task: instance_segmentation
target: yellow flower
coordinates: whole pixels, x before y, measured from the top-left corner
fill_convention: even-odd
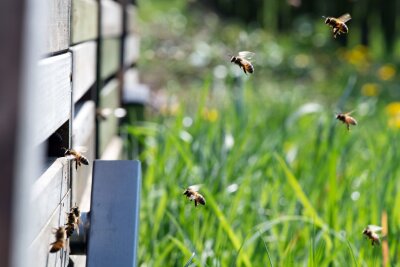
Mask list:
[[[395,76],[396,72],[396,71],[395,67],[391,64],[386,64],[379,68],[378,73],[379,78],[382,80],[386,81],[390,80]]]
[[[364,70],[368,67],[369,63],[368,48],[364,46],[360,45],[359,45],[346,52],[344,56],[347,61],[351,64],[359,68],[360,70]]]
[[[362,95],[367,96],[374,96],[378,95],[379,89],[378,85],[375,83],[366,83],[362,86],[361,91]]]
[[[218,110],[214,108],[210,109],[204,108],[202,112],[202,117],[206,120],[210,122],[214,122],[218,120],[219,115]]]
[[[389,117],[388,122],[388,126],[392,128],[400,128],[400,102],[392,102],[386,106],[386,112],[388,113]]]
[[[387,112],[389,116],[396,116],[400,115],[400,102],[393,102],[389,104],[386,107],[386,112]]]
[[[398,116],[396,117],[389,118],[388,122],[388,126],[391,128],[394,128],[399,129],[400,127],[400,117]]]

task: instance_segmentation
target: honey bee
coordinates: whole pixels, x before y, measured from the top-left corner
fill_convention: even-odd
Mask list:
[[[351,18],[350,14],[346,13],[338,18],[332,17],[322,17],[325,18],[325,24],[330,25],[333,29],[334,38],[342,33],[348,34],[348,28],[346,24],[345,23],[349,21]]]
[[[60,227],[54,232],[56,241],[50,244],[51,245],[50,252],[50,253],[54,253],[57,252],[65,246],[66,236],[66,231],[64,227]]]
[[[67,217],[66,230],[67,238],[69,238],[73,233],[76,229],[78,236],[79,234],[80,215],[80,212],[79,207],[76,206],[71,208],[69,213],[67,213]]]
[[[348,132],[350,129],[350,125],[357,125],[357,121],[352,117],[349,115],[353,112],[349,112],[347,113],[340,113],[336,115],[336,119],[340,120],[341,121],[345,124],[346,124]]]
[[[186,197],[190,199],[190,201],[194,200],[195,206],[196,208],[198,204],[205,205],[206,203],[206,201],[204,197],[195,190],[195,186],[190,186],[192,187],[188,187],[183,193]]]
[[[76,164],[76,170],[81,164],[88,165],[89,165],[89,162],[87,158],[80,153],[86,152],[86,150],[84,147],[80,147],[76,149],[67,149],[63,148],[65,151],[64,155],[67,159],[74,160]]]
[[[230,62],[231,62],[238,65],[239,67],[243,69],[244,72],[247,76],[247,73],[252,73],[254,72],[254,68],[251,62],[250,61],[253,57],[255,54],[255,53],[247,51],[240,51],[237,56],[232,56]]]
[[[380,240],[379,235],[375,232],[381,231],[382,229],[382,227],[373,225],[369,225],[363,230],[362,234],[366,236],[369,240],[370,239],[373,246],[376,245],[380,245]]]

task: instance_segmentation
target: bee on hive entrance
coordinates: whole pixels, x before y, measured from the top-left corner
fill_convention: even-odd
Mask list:
[[[336,119],[340,120],[341,121],[345,124],[346,124],[348,132],[350,129],[350,125],[357,125],[357,121],[352,117],[349,115],[353,112],[349,112],[347,113],[340,113],[336,115]]]
[[[75,206],[71,208],[69,213],[67,213],[67,219],[66,228],[67,238],[69,238],[73,233],[76,229],[78,236],[79,234],[80,215],[80,211],[78,206]]]
[[[241,68],[242,68],[245,74],[254,72],[254,67],[251,62],[250,60],[254,57],[255,53],[247,51],[240,51],[237,56],[232,56],[230,61],[235,64],[236,64]]]
[[[206,201],[204,197],[200,194],[197,191],[198,186],[191,186],[187,188],[183,193],[186,197],[190,199],[190,201],[194,200],[195,206],[196,208],[198,204],[205,205],[206,203]]]
[[[332,17],[322,17],[325,18],[325,24],[326,24],[333,28],[333,30],[334,38],[342,33],[348,34],[348,28],[346,24],[351,18],[350,14],[346,13],[338,18]]]
[[[380,239],[378,234],[376,233],[382,230],[382,227],[374,225],[369,225],[363,230],[362,234],[366,236],[369,240],[370,239],[373,246],[376,245],[380,245]]]
[[[50,253],[54,253],[57,252],[65,246],[66,236],[66,231],[64,227],[60,227],[54,232],[56,241],[50,244],[51,245],[50,252]]]
[[[84,156],[81,154],[87,151],[88,150],[84,147],[79,147],[75,149],[67,149],[63,148],[65,151],[64,156],[69,160],[74,160],[76,164],[76,170],[81,164],[88,165],[89,165],[89,163],[88,159]]]

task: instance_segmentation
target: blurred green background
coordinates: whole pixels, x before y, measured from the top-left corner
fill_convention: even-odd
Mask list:
[[[400,62],[399,21],[396,17],[400,7],[399,1],[313,1],[309,0],[267,1],[258,0],[242,1],[212,0],[196,1],[138,1],[141,39],[141,58],[138,65],[143,83],[149,84],[152,90],[152,100],[146,111],[146,121],[130,121],[121,129],[133,138],[128,145],[142,148],[133,150],[144,163],[144,175],[140,217],[139,266],[381,266],[387,264],[394,266],[398,263],[400,224],[399,164],[400,88],[398,71]],[[332,31],[321,16],[339,16],[348,11],[354,18],[348,22],[349,34],[333,38]],[[229,62],[230,56],[242,50],[255,51],[254,74],[246,76],[238,67]],[[388,233],[382,237],[382,246],[373,246],[361,233],[368,224],[384,226]],[[201,183],[200,193],[206,198],[206,206],[196,207],[182,195],[185,187]],[[335,119],[335,114],[352,110],[359,124],[348,131],[344,125]]]

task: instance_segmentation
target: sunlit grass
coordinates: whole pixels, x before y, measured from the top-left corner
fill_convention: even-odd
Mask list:
[[[206,82],[203,88],[192,90],[176,116],[160,116],[151,123],[141,123],[125,127],[126,131],[144,141],[145,148],[141,156],[145,168],[142,195],[141,219],[139,245],[139,260],[141,266],[183,266],[194,252],[193,266],[267,266],[270,261],[272,266],[297,266],[306,262],[308,266],[375,266],[382,262],[380,247],[374,247],[360,234],[367,224],[379,224],[382,211],[388,210],[389,232],[388,240],[391,262],[397,262],[397,244],[400,196],[398,192],[399,132],[386,127],[388,118],[383,101],[370,102],[362,97],[350,97],[344,93],[337,106],[353,106],[359,124],[348,132],[345,126],[335,120],[332,108],[321,103],[309,112],[304,112],[304,105],[313,101],[312,94],[304,94],[289,87],[280,87],[278,92],[273,86],[265,90],[253,88],[249,82],[243,89],[229,88],[223,98],[216,96],[211,82]],[[200,191],[207,200],[206,206],[196,207],[182,195],[184,188],[193,184],[202,184]],[[211,119],[204,115],[205,108],[219,114]],[[371,109],[364,112],[360,111],[366,105]],[[360,84],[352,83],[351,91]],[[270,96],[283,92],[279,98]],[[192,123],[182,123],[189,118]],[[342,86],[346,87],[346,81],[341,81]]]

